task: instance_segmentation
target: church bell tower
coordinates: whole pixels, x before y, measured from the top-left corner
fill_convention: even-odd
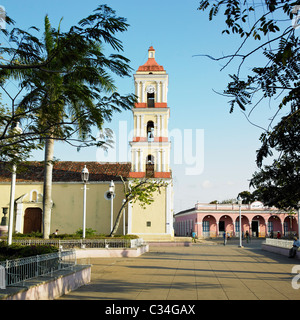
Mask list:
[[[138,100],[132,110],[134,119],[134,129],[133,138],[130,143],[132,155],[130,178],[140,179],[144,178],[164,180],[168,185],[154,196],[154,202],[143,210],[137,203],[130,204],[128,208],[128,233],[135,234],[147,240],[168,240],[172,239],[174,235],[173,226],[173,196],[172,175],[170,167],[170,157],[171,145],[168,134],[168,123],[170,114],[170,110],[167,103],[168,81],[168,75],[163,67],[155,61],[155,49],[151,46],[148,51],[148,60],[144,65],[140,66],[134,75],[135,87],[135,93]]]
[[[171,146],[168,136],[168,123],[170,112],[167,102],[168,82],[168,75],[162,66],[157,63],[155,59],[155,49],[151,46],[148,51],[148,60],[144,65],[140,66],[134,76],[135,86],[135,93],[138,98],[138,101],[133,109],[134,125],[134,134],[133,141],[130,142],[132,154],[132,165],[130,177],[137,178],[141,178],[145,177],[152,178],[171,178],[170,161],[170,150]]]

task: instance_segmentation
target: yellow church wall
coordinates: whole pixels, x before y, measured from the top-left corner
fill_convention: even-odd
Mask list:
[[[51,214],[51,234],[58,228],[60,233],[73,233],[80,228],[82,228],[83,222],[83,187],[82,183],[53,183],[52,190],[53,207]],[[87,185],[86,227],[95,230],[99,233],[110,234],[110,209],[111,204],[110,200],[105,199],[105,194],[108,190],[109,186],[109,182],[103,183],[91,183]],[[42,208],[42,203],[43,183],[17,183],[15,191],[15,200],[20,203],[15,203],[14,231],[17,227],[18,232],[23,233],[24,223],[24,215],[27,208]],[[0,184],[0,221],[3,216],[2,207],[9,207],[10,197],[10,184]],[[123,184],[115,181],[115,191],[116,195],[114,199],[114,222],[121,207],[124,196],[123,191]],[[37,191],[38,195],[37,201],[30,201],[30,196],[32,191]],[[17,209],[22,210],[22,216],[16,224]],[[123,234],[123,219],[122,218],[117,234]],[[6,216],[9,217],[9,210]],[[21,200],[16,200],[21,197]]]
[[[165,188],[162,188],[160,195],[158,192],[154,194],[154,201],[144,209],[140,206],[138,202],[132,204],[132,219],[131,234],[162,234],[166,232],[165,225],[166,227],[166,218],[165,214],[166,202],[166,195]],[[151,227],[147,226],[147,222],[151,222]]]
[[[83,226],[83,188],[82,184],[56,184],[52,191],[52,195],[54,202],[54,207],[52,211],[52,220],[51,225],[53,230],[58,229],[68,233],[72,233]],[[105,193],[108,191],[109,185],[108,183],[90,183],[87,186],[86,204],[87,202],[86,213],[86,227],[97,231],[97,233],[110,234],[110,221],[111,204],[110,200],[105,199]],[[121,207],[124,196],[123,191],[123,184],[115,182],[115,191],[116,195],[113,202],[114,222]],[[122,220],[117,233],[122,234],[123,226],[123,218]],[[64,200],[68,198],[68,202]]]

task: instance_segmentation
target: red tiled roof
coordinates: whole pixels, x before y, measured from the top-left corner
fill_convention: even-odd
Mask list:
[[[140,66],[137,71],[165,71],[163,67],[156,62],[155,58],[151,58],[149,57],[147,61],[144,65]],[[148,51],[154,51],[155,53],[155,49],[151,46]]]
[[[131,163],[109,163],[87,162],[59,161],[54,163],[53,170],[53,175],[52,182],[81,182],[81,172],[85,165],[89,171],[89,181],[108,181],[112,180],[116,181],[121,180],[120,175],[125,179],[129,177],[129,173],[131,169]],[[42,182],[44,179],[44,163],[35,161],[29,162],[18,167],[16,178],[17,182]],[[2,162],[0,165],[0,182],[11,182],[11,172],[6,168],[6,164]]]

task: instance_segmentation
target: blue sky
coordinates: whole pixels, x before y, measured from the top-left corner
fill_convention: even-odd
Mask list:
[[[87,16],[99,5],[104,3],[116,10],[117,14],[126,18],[130,26],[127,32],[119,36],[124,46],[123,54],[131,60],[131,65],[134,71],[147,60],[147,49],[152,45],[156,50],[156,59],[159,64],[163,65],[169,75],[168,105],[171,111],[169,130],[174,133],[180,133],[183,141],[191,134],[192,140],[189,144],[182,142],[182,149],[186,151],[186,155],[182,154],[180,162],[172,153],[171,160],[174,182],[174,196],[175,212],[192,207],[197,201],[205,202],[235,198],[240,191],[249,190],[249,180],[256,169],[255,160],[256,151],[260,145],[259,138],[262,130],[250,124],[240,110],[229,113],[228,99],[212,91],[222,92],[228,81],[228,73],[233,73],[236,66],[235,62],[220,73],[221,64],[203,57],[193,57],[198,54],[207,54],[217,57],[231,53],[239,44],[238,40],[221,34],[223,23],[221,17],[212,22],[208,21],[207,13],[198,12],[197,8],[199,4],[198,0],[179,1],[169,0],[153,0],[149,1],[133,0],[108,0],[103,2],[94,0],[79,1],[63,0],[42,1],[34,0],[0,0],[0,5],[4,6],[8,14],[15,20],[17,25],[24,29],[34,25],[42,28],[44,16],[48,13],[52,26],[56,27],[63,16],[62,28],[66,30],[82,18]],[[116,144],[116,157],[99,152],[94,147],[78,152],[65,144],[55,143],[55,157],[61,160],[78,161],[131,161],[120,151],[125,150],[128,146]],[[116,114],[112,122],[106,125],[114,130],[118,141],[119,127],[127,126],[128,135],[133,125],[132,114],[129,110],[120,114]],[[266,102],[251,114],[251,121],[264,127],[274,112]],[[116,79],[116,85],[121,93],[134,93],[133,77],[124,79]],[[197,161],[201,169],[196,175],[187,175],[187,168],[193,168]],[[43,153],[35,153],[32,158],[40,161],[43,157]],[[197,131],[203,139],[196,139]],[[179,141],[173,141],[173,145]]]

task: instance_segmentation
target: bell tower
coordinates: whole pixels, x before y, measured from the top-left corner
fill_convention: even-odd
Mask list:
[[[137,102],[132,110],[134,119],[134,129],[133,138],[130,143],[132,155],[130,178],[143,179],[141,178],[160,179],[166,181],[166,186],[154,195],[154,202],[144,210],[136,203],[130,203],[128,207],[128,233],[138,235],[146,240],[157,239],[168,240],[173,238],[174,234],[173,225],[173,196],[172,175],[170,167],[170,157],[171,145],[168,135],[168,124],[170,112],[167,102],[168,80],[168,75],[162,66],[157,63],[155,59],[155,49],[151,46],[148,51],[148,60],[144,65],[140,66],[134,75],[135,87],[135,93],[138,99]]]
[[[170,152],[171,146],[168,135],[168,123],[170,112],[167,102],[168,80],[168,75],[162,66],[157,63],[155,59],[155,49],[151,46],[148,51],[148,59],[146,63],[138,68],[134,76],[135,86],[135,91],[138,101],[133,109],[134,125],[134,130],[133,141],[130,142],[132,155],[132,165],[130,177],[135,178],[171,178],[170,161]]]

